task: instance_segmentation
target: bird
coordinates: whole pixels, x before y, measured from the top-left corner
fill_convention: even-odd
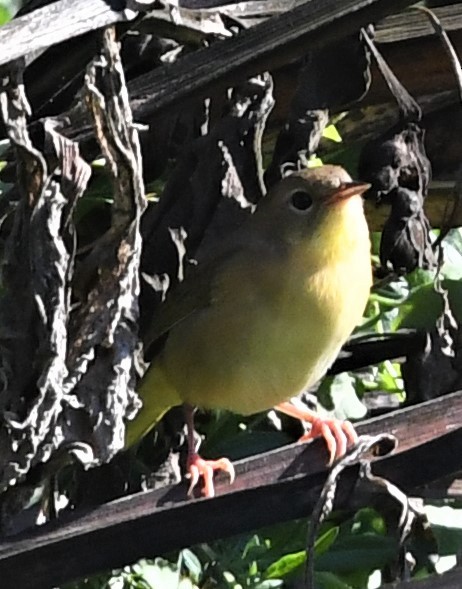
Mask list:
[[[125,448],[135,445],[173,406],[185,406],[188,447],[187,469],[191,480],[189,493],[202,480],[202,494],[211,497],[215,494],[213,479],[215,470],[225,471],[234,480],[234,468],[228,459],[204,460],[195,449],[193,414],[195,407],[207,410],[222,409],[245,415],[274,409],[312,424],[311,430],[301,440],[323,437],[326,442],[331,462],[358,440],[351,422],[319,417],[317,412],[302,408],[293,401],[294,397],[321,379],[362,317],[372,284],[369,232],[363,209],[362,194],[370,188],[370,184],[354,181],[342,167],[333,164],[296,171],[272,187],[240,227],[224,239],[169,294],[152,321],[146,338],[147,346],[166,337],[165,343],[136,388],[143,404],[135,419],[127,424]]]

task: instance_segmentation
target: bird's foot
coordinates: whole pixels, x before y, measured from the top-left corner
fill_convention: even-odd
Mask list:
[[[297,406],[290,402],[283,402],[276,406],[275,409],[300,420],[311,424],[311,430],[306,434],[300,438],[301,442],[308,441],[318,437],[324,438],[329,454],[329,466],[333,463],[334,459],[338,458],[344,455],[348,447],[356,444],[358,440],[358,436],[352,424],[348,421],[344,421],[333,418],[325,418],[321,417],[314,411]]]
[[[352,424],[348,421],[344,421],[333,418],[326,418],[318,417],[312,422],[312,426],[310,431],[302,436],[298,441],[305,442],[320,437],[324,438],[329,454],[329,467],[333,462],[337,458],[344,456],[348,447],[356,444],[358,440],[358,436]]]
[[[190,484],[187,495],[191,496],[194,489],[197,485],[201,477],[203,478],[203,487],[202,494],[206,497],[214,497],[215,491],[213,479],[214,471],[225,471],[229,476],[231,485],[235,478],[235,472],[234,467],[229,459],[223,458],[216,460],[205,460],[196,453],[193,453],[188,456],[187,465],[187,469],[190,480]]]

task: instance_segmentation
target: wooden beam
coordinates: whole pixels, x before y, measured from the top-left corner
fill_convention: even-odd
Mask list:
[[[183,108],[190,98],[207,97],[210,93],[229,87],[263,71],[276,69],[299,59],[314,47],[320,47],[359,30],[363,26],[384,16],[412,4],[412,0],[345,0],[340,4],[335,0],[311,0],[284,13],[277,15],[254,27],[242,31],[234,37],[218,41],[211,45],[185,55],[174,63],[165,65],[132,80],[128,85],[134,117],[139,121],[149,121],[154,114],[177,108],[181,104]],[[68,112],[71,129],[62,131],[69,137],[81,141],[91,136],[91,126],[86,122],[84,109]]]
[[[140,77],[129,86],[134,114],[141,119],[192,97],[205,96],[211,91],[230,86],[265,70],[273,70],[300,58],[314,47],[319,47],[359,30],[362,26],[413,4],[408,0],[345,0],[340,4],[335,0],[311,0],[282,14],[270,18],[263,23],[242,32],[235,36],[189,54],[171,65],[156,69]]]
[[[321,441],[308,444],[296,444],[236,462],[237,480],[231,487],[222,478],[217,481],[218,496],[212,499],[186,499],[186,485],[172,486],[133,495],[59,521],[3,541],[0,545],[0,576],[2,589],[44,589],[106,569],[122,566],[143,556],[152,557],[167,551],[244,532],[269,524],[310,515],[325,478],[327,453]],[[462,428],[462,391],[414,407],[401,410],[362,423],[357,428],[360,434],[392,433],[399,439],[399,445],[394,455],[375,461],[372,470],[408,491],[461,469]],[[347,504],[356,479],[356,468],[350,468],[340,484],[339,505]]]
[[[276,105],[271,120],[280,122],[285,119],[298,75],[298,67],[290,65],[314,47],[323,45],[352,33],[368,23],[380,21],[379,12],[390,14],[410,5],[404,0],[399,7],[390,3],[386,6],[364,2],[342,2],[341,12],[337,1],[325,0],[320,4],[314,0],[284,13],[273,17],[233,38],[225,40],[186,56],[170,66],[156,69],[132,81],[129,85],[135,114],[139,117],[149,116],[192,96],[206,95],[224,86],[230,86],[264,70],[274,72]],[[442,45],[423,15],[409,10],[381,20],[377,35],[381,50],[395,73],[413,95],[418,96],[455,88],[454,76]],[[462,54],[462,4],[434,10],[451,31],[451,39],[458,51]],[[364,105],[391,101],[390,92],[374,67],[373,83],[363,102]]]
[[[375,38],[376,42],[381,43],[395,43],[423,37],[431,36],[435,35],[434,30],[428,18],[419,10],[411,9],[402,14],[395,14],[385,17],[382,21],[377,24]],[[432,10],[441,23],[442,27],[448,32],[462,30],[462,3],[448,5],[432,8]]]
[[[398,14],[390,15],[378,22],[375,39],[382,54],[394,72],[410,93],[416,97],[457,89],[453,71],[441,42],[436,36],[426,17],[419,11],[406,10]],[[288,66],[274,72],[276,104],[271,117],[273,121],[284,119],[298,74],[298,67]],[[449,36],[458,54],[462,56],[462,3],[433,9],[445,29],[449,31]],[[370,90],[361,103],[361,106],[380,104],[392,101],[391,94],[375,66],[372,66],[372,84]]]
[[[350,0],[343,2],[341,8],[336,0],[312,0],[285,13],[280,14],[247,31],[184,57],[176,63],[159,68],[134,80],[130,86],[135,114],[138,118],[199,94],[204,95],[220,86],[229,86],[245,77],[267,69],[275,72],[277,104],[271,119],[275,122],[284,118],[299,68],[289,67],[286,73],[280,69],[306,53],[310,49],[346,35],[366,24],[412,4],[412,0]],[[116,22],[127,22],[135,14],[114,10],[106,0],[60,0],[14,20],[0,28],[0,65],[25,55]],[[378,26],[377,38],[390,65],[412,94],[417,95],[454,88],[453,76],[440,41],[433,35],[424,15],[408,11],[385,18]],[[451,33],[451,38],[460,54],[462,50],[462,4],[434,9],[436,14]],[[374,76],[372,87],[363,104],[374,104],[390,100],[389,93],[379,76]],[[166,17],[159,12],[159,18]]]

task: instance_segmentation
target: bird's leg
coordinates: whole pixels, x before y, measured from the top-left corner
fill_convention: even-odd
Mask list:
[[[358,436],[352,424],[348,421],[344,421],[333,418],[325,418],[321,417],[314,411],[304,408],[297,407],[290,402],[284,402],[275,406],[275,409],[290,416],[311,424],[311,430],[306,434],[301,437],[299,441],[304,442],[319,437],[323,437],[326,442],[330,457],[329,462],[329,466],[333,462],[335,458],[339,458],[345,454],[348,446],[356,444],[358,440]]]
[[[207,497],[213,497],[215,493],[213,478],[214,471],[219,470],[229,473],[230,483],[234,482],[235,475],[235,471],[233,466],[229,459],[223,458],[216,460],[205,460],[197,453],[196,449],[194,423],[193,419],[195,407],[185,403],[184,408],[185,419],[187,428],[187,442],[188,446],[187,469],[190,479],[190,484],[187,495],[191,495],[201,476],[204,482],[203,487],[203,495]]]

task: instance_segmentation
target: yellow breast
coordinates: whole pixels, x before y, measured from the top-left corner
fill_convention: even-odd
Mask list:
[[[291,249],[287,256],[247,256],[229,268],[218,287],[213,304],[188,318],[172,330],[158,365],[183,401],[206,408],[223,408],[244,414],[265,410],[295,395],[321,378],[335,359],[341,347],[361,318],[368,296],[371,283],[370,248],[368,230],[362,211],[362,203],[359,197],[342,204],[337,213],[332,214],[318,244],[315,237]]]

